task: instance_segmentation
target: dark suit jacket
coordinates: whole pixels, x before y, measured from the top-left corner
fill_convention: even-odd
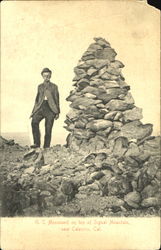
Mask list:
[[[49,82],[49,84],[45,92],[45,84],[43,83],[38,86],[38,90],[37,95],[35,100],[35,104],[31,115],[31,118],[35,112],[40,108],[43,102],[45,94],[46,92],[46,96],[48,101],[49,106],[53,112],[53,113],[58,114],[60,113],[59,98],[59,94],[57,85],[53,83]]]

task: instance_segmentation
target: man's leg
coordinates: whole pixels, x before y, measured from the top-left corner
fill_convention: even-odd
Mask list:
[[[39,124],[40,122],[44,117],[42,114],[41,110],[39,111],[33,115],[32,121],[31,124],[32,128],[32,132],[33,136],[34,144],[36,147],[40,147],[40,135]]]
[[[45,118],[45,131],[44,144],[44,148],[46,148],[50,147],[51,137],[52,129],[54,121],[54,116],[52,112],[48,112],[48,113]]]

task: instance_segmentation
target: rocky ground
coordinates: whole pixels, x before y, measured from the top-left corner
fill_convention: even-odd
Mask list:
[[[140,145],[135,145],[135,149],[129,151],[135,155],[119,157],[115,157],[108,154],[108,150],[102,150],[88,154],[81,152],[74,152],[64,146],[57,145],[44,151],[40,149],[35,150],[31,150],[27,147],[22,147],[12,141],[8,141],[1,137],[0,148],[1,163],[0,167],[1,195],[1,216],[159,216],[160,192],[160,153],[159,151],[160,137],[151,137]],[[144,150],[144,154],[138,154],[136,148],[140,150]]]

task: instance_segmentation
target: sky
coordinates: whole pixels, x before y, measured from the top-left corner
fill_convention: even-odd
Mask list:
[[[38,84],[42,83],[41,70],[45,67],[50,68],[53,72],[51,81],[57,84],[60,92],[60,102],[61,114],[59,120],[55,121],[53,129],[53,138],[52,143],[57,144],[64,143],[68,132],[63,128],[64,124],[65,116],[68,112],[70,103],[65,100],[72,88],[74,74],[73,69],[77,64],[82,55],[92,42],[94,37],[103,37],[110,43],[117,53],[116,59],[124,63],[123,74],[127,83],[131,86],[131,92],[135,101],[135,105],[143,109],[143,123],[150,123],[154,124],[153,135],[159,135],[159,118],[160,80],[160,13],[155,8],[148,6],[143,2],[137,1],[27,1],[9,1],[1,3],[1,93],[1,132],[28,132],[31,139],[31,120],[29,119],[34,103]],[[43,134],[43,128],[44,124],[42,122],[41,129]]]

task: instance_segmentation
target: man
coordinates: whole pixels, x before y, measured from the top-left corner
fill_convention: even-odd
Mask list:
[[[36,98],[34,107],[31,115],[32,119],[31,125],[32,127],[32,131],[33,135],[34,145],[31,146],[31,148],[35,148],[40,147],[40,137],[39,124],[41,120],[45,118],[45,131],[44,144],[44,148],[46,148],[50,147],[51,138],[51,134],[54,121],[54,118],[56,121],[59,117],[60,110],[59,103],[59,95],[58,88],[56,84],[50,82],[50,80],[52,72],[48,68],[44,68],[41,73],[42,76],[44,80],[44,82],[38,86],[38,90]]]

